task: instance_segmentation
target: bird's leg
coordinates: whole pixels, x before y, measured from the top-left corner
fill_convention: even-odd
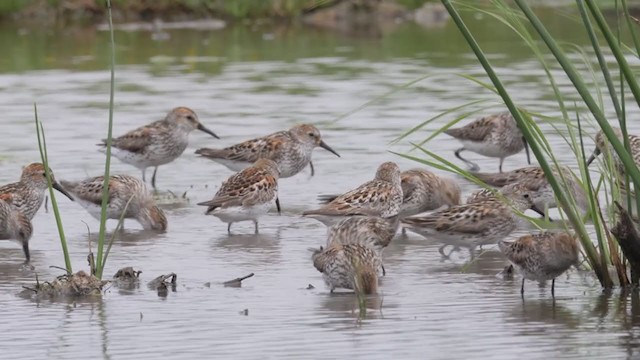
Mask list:
[[[231,228],[232,222],[229,222],[228,224],[227,231],[228,229],[228,234],[231,235]]]
[[[157,166],[156,166],[153,173],[152,180],[152,186],[155,190],[156,186],[156,176],[158,168]]]
[[[254,223],[255,229],[254,233],[257,234],[259,233],[259,229],[257,220],[254,220]]]
[[[309,164],[311,172],[311,177],[313,177],[315,173],[314,166],[312,162],[313,161],[309,161]]]
[[[556,278],[552,279],[552,287],[551,289],[552,297],[555,298],[555,293],[554,289],[555,285],[555,279]]]
[[[503,171],[502,169],[504,158],[500,158],[499,168],[499,172],[502,173]]]
[[[523,276],[521,287],[521,294],[523,297],[524,293],[524,289],[525,279]]]
[[[30,254],[28,241],[23,241],[22,244],[24,254],[26,259],[24,263],[25,265],[30,263]]]
[[[143,169],[142,170],[142,176],[143,182],[147,183],[146,182],[146,168],[145,168]]]
[[[383,276],[386,276],[386,271],[384,265],[381,265],[382,271]]]
[[[279,200],[279,197],[276,197],[276,201],[275,201],[276,203],[277,211],[280,216],[281,213],[281,208]]]
[[[464,158],[460,155],[461,152],[466,150],[467,149],[463,147],[458,149],[454,152],[454,153],[457,158],[464,162],[470,167],[472,171],[477,171],[479,170],[479,166],[475,163],[468,160]]]

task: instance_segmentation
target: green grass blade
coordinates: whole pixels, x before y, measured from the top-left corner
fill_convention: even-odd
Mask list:
[[[46,139],[43,127],[38,117],[37,105],[34,103],[35,122],[36,126],[39,151],[40,151],[41,160],[44,166],[45,170],[51,203],[55,218],[60,240],[65,262],[65,267],[68,273],[73,273],[72,266],[69,254],[63,225],[54,191],[50,172],[49,171],[47,147],[46,146]]]
[[[107,249],[104,254],[104,257],[102,265],[101,263],[101,268],[105,269],[104,268],[106,265],[107,259],[114,241],[117,233],[122,228],[127,211],[130,204],[134,197],[133,195],[132,195],[125,205],[125,206],[120,217],[117,225],[109,242]]]
[[[588,35],[601,70],[609,93],[618,118],[622,118],[622,110],[619,103],[616,90],[607,64],[598,41],[598,39],[585,8],[583,0],[576,0],[581,17],[583,19],[583,23]]]
[[[109,113],[108,133],[106,141],[106,154],[101,211],[100,226],[98,240],[98,245],[96,262],[97,266],[96,273],[96,277],[101,279],[105,263],[103,260],[103,253],[105,240],[107,215],[106,211],[109,197],[109,187],[110,169],[111,155],[112,137],[113,119],[114,97],[115,67],[115,44],[113,27],[111,1],[107,0],[108,16],[110,35],[111,54],[110,65],[110,90]]]
[[[531,150],[534,155],[547,176],[549,182],[557,196],[560,204],[567,214],[570,221],[576,230],[588,256],[590,262],[598,278],[604,287],[611,287],[611,282],[604,268],[600,262],[596,251],[592,244],[582,221],[573,210],[570,206],[566,195],[560,185],[552,175],[553,173],[532,133],[529,125],[519,111],[475,39],[458,13],[449,0],[441,0],[458,28],[473,51],[510,111],[529,144]],[[522,8],[527,6],[520,1],[516,0],[516,3]]]

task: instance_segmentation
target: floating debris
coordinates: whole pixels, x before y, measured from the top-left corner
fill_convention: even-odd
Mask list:
[[[254,276],[254,273],[250,273],[250,274],[243,277],[238,278],[225,282],[224,281],[224,286],[227,287],[241,287],[243,279],[244,280],[250,278]]]
[[[149,288],[158,292],[158,296],[162,297],[166,297],[168,294],[168,285],[170,285],[172,292],[176,292],[177,276],[174,272],[169,274],[159,276],[147,284]]]
[[[124,267],[117,271],[115,275],[114,274],[114,279],[123,280],[135,280],[139,279],[139,275],[143,272],[141,271],[137,271],[132,268],[134,267]]]
[[[24,290],[20,294],[30,297],[35,296],[39,298],[77,297],[92,296],[100,296],[103,288],[110,281],[103,281],[83,271],[75,273],[69,273],[59,276],[52,282],[46,282],[40,283],[36,275],[36,284],[34,288],[23,286]]]
[[[505,266],[503,270],[496,275],[499,277],[501,277],[506,280],[512,280],[514,277],[514,269],[513,265],[509,264],[510,265]]]
[[[307,288],[305,289],[310,290],[315,289],[315,288],[312,284],[308,284]]]
[[[142,271],[137,271],[132,267],[124,267],[117,271],[113,278],[113,282],[115,286],[122,288],[131,288],[136,287],[139,283],[139,277]]]

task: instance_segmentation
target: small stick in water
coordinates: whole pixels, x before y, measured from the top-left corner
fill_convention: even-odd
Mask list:
[[[241,282],[246,279],[250,278],[254,276],[254,273],[251,273],[243,277],[238,278],[225,282],[224,281],[224,286],[227,287],[241,287]]]

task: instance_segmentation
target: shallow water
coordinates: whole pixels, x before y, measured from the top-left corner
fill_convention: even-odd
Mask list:
[[[403,131],[443,111],[475,99],[491,99],[491,95],[457,74],[482,75],[482,71],[450,22],[443,27],[426,29],[413,24],[398,25],[379,38],[354,37],[308,28],[238,26],[217,31],[170,30],[168,41],[153,41],[149,32],[117,32],[118,60],[114,134],[118,134],[163,116],[172,107],[182,105],[195,109],[203,123],[222,137],[218,141],[203,133],[192,133],[190,147],[180,159],[158,170],[158,187],[187,197],[189,201],[163,201],[171,225],[163,236],[145,232],[131,220],[115,242],[105,273],[109,276],[125,265],[142,270],[140,286],[131,290],[109,289],[101,300],[78,302],[33,302],[16,296],[22,286],[34,281],[35,272],[21,270],[22,250],[14,243],[0,242],[0,311],[3,315],[0,340],[1,358],[209,358],[214,356],[229,358],[380,358],[389,356],[419,358],[634,358],[638,356],[639,294],[603,294],[592,275],[573,271],[558,278],[555,303],[549,289],[528,281],[524,301],[519,297],[520,282],[496,276],[506,264],[496,248],[490,248],[475,262],[466,265],[466,253],[454,254],[450,260],[442,260],[436,245],[415,235],[397,238],[385,252],[386,277],[382,281],[380,296],[368,299],[367,317],[359,321],[357,302],[352,294],[330,294],[311,262],[309,248],[324,244],[325,228],[318,222],[298,216],[304,210],[316,206],[316,195],[345,191],[373,177],[377,165],[388,160],[397,161],[404,170],[418,165],[388,152],[407,152],[410,141],[419,141],[453,117],[447,116],[396,146],[389,143]],[[107,33],[88,30],[40,31],[1,27],[0,44],[12,51],[0,59],[0,106],[3,110],[0,150],[0,183],[16,181],[22,165],[39,159],[33,123],[33,105],[36,101],[46,132],[51,166],[58,178],[77,179],[103,172],[103,157],[93,145],[105,135],[109,86]],[[251,223],[234,224],[234,236],[227,235],[225,224],[204,215],[196,203],[211,197],[221,182],[232,174],[228,169],[193,155],[195,148],[222,146],[289,127],[298,121],[317,124],[326,142],[343,155],[340,159],[319,148],[313,156],[317,174],[311,179],[308,171],[279,183],[283,215],[271,214],[261,221],[261,234],[254,237]],[[473,28],[520,105],[548,115],[558,114],[544,73],[515,37],[487,19],[473,19]],[[34,220],[35,233],[31,242],[32,260],[40,279],[51,279],[61,272],[48,266],[63,264],[53,213],[41,210]],[[99,226],[82,208],[58,196],[75,271],[86,267],[87,227],[96,234]],[[586,44],[560,10],[541,10],[541,15],[564,40]],[[162,298],[145,285],[157,275],[177,272],[178,288]],[[426,79],[337,121],[333,120],[411,80],[428,75]],[[442,135],[427,144],[429,149],[450,158],[459,144]],[[561,137],[551,137],[551,143],[568,165],[574,162]],[[469,154],[484,170],[497,171],[497,161]],[[254,272],[241,288],[223,287],[222,282]],[[506,170],[526,165],[524,153],[505,160]],[[139,175],[138,171],[114,159],[112,171]],[[475,188],[464,182],[465,195]],[[502,109],[498,105],[477,114]],[[630,106],[631,118],[638,110]]]

